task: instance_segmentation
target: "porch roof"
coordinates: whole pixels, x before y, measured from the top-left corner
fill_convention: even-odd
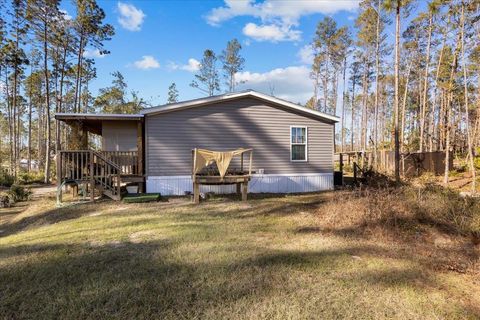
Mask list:
[[[84,127],[89,131],[93,133],[101,135],[102,129],[102,121],[142,121],[145,115],[141,114],[101,114],[71,113],[56,113],[55,118],[56,120],[64,122],[68,124],[76,121],[81,122]]]

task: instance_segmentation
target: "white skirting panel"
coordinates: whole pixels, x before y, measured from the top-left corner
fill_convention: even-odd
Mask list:
[[[331,190],[334,188],[333,173],[304,173],[302,174],[273,174],[253,175],[252,179],[249,184],[248,192],[255,193],[295,193]],[[193,192],[191,176],[147,176],[146,187],[148,193],[160,193],[163,195],[184,195],[186,191]],[[201,185],[201,193],[213,192],[219,194],[233,193],[237,190],[235,185],[227,185],[211,186]]]

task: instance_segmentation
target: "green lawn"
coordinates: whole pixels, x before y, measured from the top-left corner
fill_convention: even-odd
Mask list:
[[[54,199],[33,201],[27,208],[0,209],[0,319],[32,319],[100,319],[108,318],[127,319],[313,319],[478,319],[480,315],[480,278],[475,271],[478,248],[464,249],[462,239],[451,239],[447,235],[424,233],[417,243],[410,241],[417,236],[414,232],[408,240],[397,240],[388,230],[377,233],[374,228],[364,232],[354,232],[347,227],[359,226],[352,216],[343,218],[344,223],[338,223],[338,213],[343,209],[349,216],[356,209],[351,200],[342,200],[342,193],[331,193],[257,199],[244,203],[227,199],[211,201],[195,206],[182,199],[174,199],[167,203],[128,204],[111,201],[54,209]],[[465,260],[465,264],[452,264],[458,256]]]

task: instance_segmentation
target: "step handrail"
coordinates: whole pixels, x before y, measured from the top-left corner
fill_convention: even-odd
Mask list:
[[[57,159],[57,182],[59,186],[70,175],[67,173],[73,169],[73,175],[72,179],[77,180],[89,181],[91,188],[91,199],[94,200],[94,195],[95,185],[98,184],[102,186],[105,190],[109,190],[114,196],[120,196],[121,192],[121,175],[123,170],[120,166],[106,158],[99,152],[92,150],[62,150],[58,152]],[[103,168],[100,175],[96,174],[95,164]],[[68,167],[64,164],[71,162]],[[64,168],[72,168],[65,171],[64,173]]]
[[[112,192],[113,195],[120,196],[121,192],[121,187],[120,178],[122,171],[122,170],[118,165],[107,159],[102,155],[94,150],[90,150],[91,154],[92,167],[93,165],[93,156],[95,156],[102,161],[104,161],[105,164],[110,166],[116,170],[116,175],[115,173],[110,176],[116,176],[117,180],[116,182],[116,186],[115,187],[114,181],[108,181],[111,183],[103,183],[103,181],[99,178],[94,175],[93,170],[91,170],[91,181],[95,181],[99,182],[105,187]],[[109,178],[106,174],[104,178]]]
[[[106,158],[100,153],[96,151],[92,150],[90,150],[92,154],[96,156],[106,163],[110,165],[116,169],[121,172],[122,170],[119,166],[110,160]]]

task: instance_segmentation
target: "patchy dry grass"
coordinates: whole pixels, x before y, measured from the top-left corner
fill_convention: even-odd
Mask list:
[[[472,243],[469,233],[475,219],[475,207],[459,202],[452,208],[465,208],[467,217],[460,223],[449,221],[449,214],[436,214],[447,207],[434,198],[445,199],[442,195],[396,189],[379,191],[359,190],[294,196],[259,198],[243,203],[227,199],[215,200],[196,206],[180,199],[168,203],[126,204],[108,201],[54,209],[54,199],[36,200],[26,208],[0,209],[0,319],[36,318],[101,319],[107,318],[212,319],[297,319],[302,318],[343,319],[475,319],[480,317],[480,283],[478,266],[478,248]],[[430,209],[430,200],[438,206]]]

